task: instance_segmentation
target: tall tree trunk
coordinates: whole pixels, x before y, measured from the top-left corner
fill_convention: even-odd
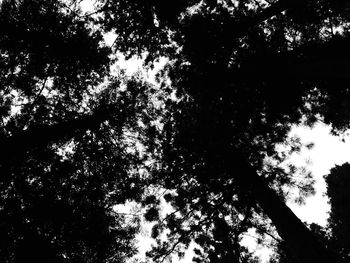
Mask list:
[[[284,241],[299,263],[309,263],[313,262],[322,263],[330,263],[335,262],[330,253],[324,246],[320,244],[314,235],[310,231],[291,210],[277,195],[256,172],[251,165],[241,158],[240,162],[240,172],[244,171],[244,173],[236,175],[238,182],[247,192],[260,206],[272,221],[276,228],[278,233]]]

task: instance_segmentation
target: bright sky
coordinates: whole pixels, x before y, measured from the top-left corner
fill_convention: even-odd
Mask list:
[[[312,142],[316,144],[312,150],[306,150],[294,158],[296,163],[304,162],[308,163],[308,167],[312,172],[316,181],[315,187],[317,193],[313,196],[308,198],[305,206],[299,206],[295,204],[288,204],[293,211],[300,219],[309,223],[314,222],[319,224],[325,227],[328,214],[329,206],[327,202],[327,198],[324,196],[326,189],[325,181],[324,181],[323,176],[329,173],[330,169],[336,165],[340,165],[346,162],[350,162],[350,137],[346,135],[344,143],[339,137],[330,135],[330,128],[324,124],[318,123],[313,129],[309,128],[299,127],[293,129],[292,134],[296,134],[300,136],[303,143]]]
[[[316,181],[315,186],[316,194],[307,198],[304,206],[289,202],[287,204],[298,217],[303,221],[309,223],[316,223],[322,226],[327,226],[327,221],[329,208],[328,199],[325,195],[326,193],[326,185],[323,177],[331,171],[329,170],[336,165],[340,165],[346,162],[350,162],[350,137],[349,135],[341,137],[330,135],[331,128],[323,123],[317,123],[313,128],[307,127],[294,127],[291,132],[290,136],[298,135],[301,139],[302,143],[307,143],[314,142],[314,147],[310,150],[304,149],[299,154],[295,154],[290,160],[297,165],[304,165],[307,169],[311,171]],[[257,255],[259,255],[263,262],[267,262],[269,257],[270,250],[266,248],[264,249],[255,245],[252,245],[252,249],[257,248]],[[190,263],[192,260],[187,260],[180,263]]]

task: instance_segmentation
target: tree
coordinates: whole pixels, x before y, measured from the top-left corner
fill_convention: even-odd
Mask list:
[[[271,218],[281,236],[302,262],[316,261],[321,262],[331,261],[327,253],[308,230],[265,184],[263,177],[269,177],[264,170],[264,156],[275,157],[274,145],[283,141],[292,123],[300,123],[301,117],[305,116],[311,125],[319,113],[327,123],[332,123],[335,131],[348,127],[347,111],[335,113],[333,103],[338,100],[348,98],[348,92],[345,88],[335,92],[330,88],[335,82],[340,85],[347,76],[342,74],[336,75],[322,68],[328,62],[328,52],[320,60],[318,55],[337,46],[341,55],[346,58],[342,44],[346,42],[346,3],[336,3],[332,1],[320,1],[312,3],[307,1],[282,1],[269,4],[256,1],[204,1],[200,2],[188,2],[187,12],[182,12],[177,18],[165,19],[165,10],[157,9],[156,1],[153,9],[145,5],[143,10],[152,10],[146,27],[139,27],[146,33],[138,44],[153,55],[159,53],[168,55],[173,61],[167,72],[181,102],[175,101],[174,114],[169,114],[169,133],[164,148],[166,173],[170,175],[164,180],[164,187],[178,189],[186,186],[193,194],[192,182],[202,188],[208,186],[210,194],[224,191],[215,189],[215,179],[228,187],[239,186],[233,191],[248,193]],[[136,14],[142,9],[136,9],[128,13],[121,12],[114,16],[110,23],[114,22],[116,27],[125,18],[123,14],[133,14],[130,24],[138,22]],[[175,46],[176,50],[172,53],[166,48],[154,51],[154,47],[147,46],[152,41],[158,41],[160,47]],[[334,25],[344,28],[345,34],[334,34]],[[180,237],[189,236],[190,230],[179,229]],[[170,30],[170,41],[161,37],[165,30]],[[178,198],[191,202],[187,194]],[[340,61],[335,59],[331,64],[341,66]],[[133,44],[133,39],[124,39],[123,42]],[[252,79],[247,76],[251,72],[256,73]],[[180,2],[177,10],[185,10]],[[321,79],[317,78],[325,72],[329,73]],[[188,244],[188,238],[184,238],[183,244]],[[144,41],[147,36],[151,41]]]
[[[349,205],[347,201],[348,200],[349,178],[350,167],[349,163],[345,163],[342,165],[337,165],[331,169],[329,174],[325,176],[326,181],[327,185],[327,194],[331,208],[330,215],[328,222],[329,227],[330,231],[330,240],[329,242],[335,251],[339,262],[349,262],[349,247],[347,242],[349,235],[349,226],[348,224],[349,220],[348,207]]]
[[[137,123],[141,121],[147,126],[153,110],[149,100],[151,86],[137,77],[127,79],[123,76],[113,76],[109,75],[110,49],[104,44],[101,32],[94,30],[88,20],[69,10],[66,1],[34,1],[2,1],[0,5],[1,34],[0,39],[1,124],[0,139],[0,197],[0,231],[2,237],[0,243],[0,261],[13,263],[38,262],[123,262],[135,254],[134,237],[139,227],[139,222],[115,211],[113,205],[124,204],[127,199],[139,200],[143,190],[139,171],[147,157],[141,155],[128,136],[139,137],[148,130]]]
[[[348,178],[350,170],[350,166],[348,162],[341,165],[335,165],[325,177],[327,188],[326,194],[329,199],[330,211],[327,225],[323,227],[313,223],[309,227],[310,229],[324,246],[326,246],[328,250],[332,251],[335,256],[336,254],[336,262],[349,262],[349,253],[348,238],[349,234],[348,217],[348,198],[349,180]],[[286,249],[285,244],[281,243],[276,248],[276,253],[270,262],[294,262],[289,260],[293,258],[289,251]]]
[[[20,255],[29,254],[38,261],[120,261],[133,254],[132,239],[136,229],[123,228],[123,219],[113,214],[112,206],[128,199],[143,201],[149,208],[145,218],[157,219],[157,199],[144,196],[143,191],[150,185],[171,190],[165,197],[176,210],[164,220],[159,220],[153,231],[155,238],[164,227],[170,230],[169,241],[161,243],[150,255],[160,261],[173,251],[184,252],[177,246],[187,247],[192,239],[204,246],[212,241],[216,246],[208,260],[239,258],[245,251],[237,244],[241,233],[250,227],[258,227],[264,231],[273,231],[271,225],[264,226],[252,215],[268,216],[294,257],[301,262],[332,262],[330,255],[301,221],[289,210],[283,201],[288,197],[284,189],[290,187],[298,188],[302,196],[312,193],[311,178],[307,175],[299,182],[293,175],[297,169],[291,165],[287,170],[281,166],[286,157],[274,147],[279,143],[285,143],[291,125],[301,123],[303,118],[311,125],[320,116],[339,133],[349,126],[348,102],[349,90],[342,83],[349,78],[342,67],[347,64],[349,55],[346,46],[348,39],[348,3],[344,1],[320,0],[313,2],[304,0],[256,1],[172,1],[166,6],[163,1],[96,1],[94,12],[83,14],[77,1],[2,1],[1,8],[2,35],[0,39],[3,97],[1,111],[3,124],[0,144],[12,149],[2,152],[1,172],[6,175],[0,191],[7,200],[2,209],[4,221],[3,231],[8,233],[2,254],[4,261],[23,261]],[[117,51],[128,57],[147,54],[146,63],[150,65],[161,56],[167,56],[169,63],[159,75],[161,93],[139,79],[124,81],[112,77],[108,69]],[[48,218],[42,215],[43,208],[52,205],[51,211],[62,211],[70,220]],[[115,32],[116,38],[111,49],[103,45],[102,33]],[[29,244],[42,244],[47,254],[38,259]],[[150,171],[146,180],[139,176],[140,166]],[[145,150],[141,152],[135,144],[141,141]],[[290,142],[291,151],[299,149],[295,142]],[[228,235],[219,234],[221,226],[228,230]],[[157,164],[150,168],[143,164],[151,161]],[[105,82],[103,93],[95,92]],[[335,28],[341,28],[342,32],[336,33]],[[331,64],[332,70],[323,68]],[[152,107],[158,103],[158,111]],[[341,88],[331,89],[336,84]]]

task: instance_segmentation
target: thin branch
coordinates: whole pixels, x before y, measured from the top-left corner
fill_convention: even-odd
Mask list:
[[[87,14],[81,15],[80,16],[80,17],[84,17],[84,18],[92,16],[97,14],[108,10],[109,8],[110,7],[106,4],[104,5],[100,8],[94,11]]]
[[[133,213],[129,213],[115,212],[115,214],[127,216],[140,217],[144,215],[146,213],[141,213],[137,214]]]
[[[263,233],[264,234],[265,234],[269,236],[277,242],[280,243],[282,240],[270,233],[265,229],[257,225],[252,223],[253,227],[257,229]],[[247,235],[245,234],[244,234],[242,235]]]
[[[26,126],[29,126],[30,123],[33,119],[32,113],[33,113],[35,106],[46,85],[48,78],[49,77],[45,77],[44,81],[43,82],[40,90],[39,91],[35,96],[32,103],[31,104],[29,111],[29,113],[28,118],[26,122]]]

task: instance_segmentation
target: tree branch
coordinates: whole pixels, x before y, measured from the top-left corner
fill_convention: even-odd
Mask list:
[[[307,1],[305,0],[280,0],[277,2],[272,4],[268,7],[259,13],[253,16],[248,16],[244,18],[237,22],[233,22],[232,26],[231,24],[231,29],[233,29],[234,35],[234,37],[240,37],[244,35],[249,29],[250,28],[259,24],[275,16],[288,9],[292,8],[305,2]]]
[[[20,132],[11,136],[0,136],[0,160],[2,164],[15,161],[23,157],[28,150],[44,146],[50,143],[68,139],[80,132],[98,127],[103,121],[107,119],[108,115],[106,110],[100,110],[92,114],[83,116],[79,118],[51,125],[40,125]]]

